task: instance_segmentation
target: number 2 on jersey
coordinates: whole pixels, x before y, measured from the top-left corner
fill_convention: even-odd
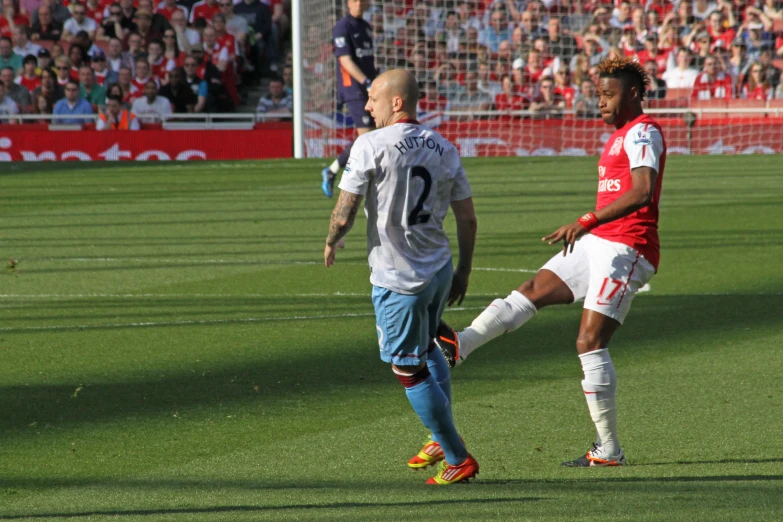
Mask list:
[[[416,177],[420,177],[424,183],[424,187],[422,192],[418,199],[416,204],[408,216],[408,226],[426,223],[430,220],[430,213],[419,215],[423,209],[424,204],[430,192],[432,185],[432,180],[431,175],[425,167],[421,166],[414,166],[409,170],[411,181]]]

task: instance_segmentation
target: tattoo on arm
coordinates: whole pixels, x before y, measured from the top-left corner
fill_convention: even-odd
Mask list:
[[[348,233],[352,227],[356,216],[362,201],[362,196],[345,191],[341,191],[336,205],[331,215],[329,231],[326,241],[327,245],[334,245]]]

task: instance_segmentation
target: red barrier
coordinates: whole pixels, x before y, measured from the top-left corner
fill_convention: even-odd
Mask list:
[[[479,120],[468,122],[443,122],[436,128],[442,135],[456,145],[462,157],[487,156],[571,156],[600,155],[605,143],[615,129],[599,120],[566,119],[538,120]],[[689,141],[688,130],[681,117],[655,118],[662,124],[670,154],[686,154],[783,153],[783,118],[750,117],[710,118],[706,116],[693,127]],[[333,157],[354,137],[353,129],[338,129],[334,138],[323,138],[323,130],[308,130],[306,143],[309,155]]]
[[[267,123],[256,125],[253,130],[204,130],[200,131],[144,130],[136,132],[48,131],[36,125],[4,125],[0,127],[0,161],[32,161],[203,160],[292,158],[292,123]],[[486,156],[569,156],[598,155],[613,129],[599,120],[583,120],[567,118],[562,120],[522,120],[455,122],[444,122],[436,129],[458,147],[463,157]],[[690,140],[682,118],[657,118],[663,126],[670,154],[783,153],[783,118],[753,118],[703,119],[693,128]],[[312,157],[335,157],[354,137],[354,129],[308,129],[306,136],[307,154]]]
[[[271,123],[252,130],[221,130],[183,131],[167,130],[117,131],[49,131],[38,128],[27,130],[25,125],[3,125],[0,129],[0,161],[103,161],[136,160],[140,161],[157,160],[218,160],[292,158],[293,139],[290,123]]]

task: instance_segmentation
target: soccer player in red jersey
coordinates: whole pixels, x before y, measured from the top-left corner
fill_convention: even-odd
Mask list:
[[[626,464],[617,433],[616,397],[617,377],[608,349],[612,335],[623,323],[635,295],[656,273],[659,261],[658,216],[662,181],[666,159],[666,146],[660,125],[642,111],[642,103],[649,79],[642,65],[626,57],[603,60],[599,65],[600,78],[598,86],[599,109],[604,122],[615,127],[616,131],[607,142],[598,164],[598,192],[595,210],[545,236],[543,240],[551,245],[563,241],[563,251],[552,258],[533,277],[504,299],[496,299],[464,330],[458,334],[443,322],[439,327],[436,342],[452,366],[462,362],[473,350],[504,333],[518,329],[545,306],[570,303],[585,299],[576,346],[584,373],[582,384],[589,411],[597,430],[597,441],[585,455],[562,464],[569,467],[618,466]]]

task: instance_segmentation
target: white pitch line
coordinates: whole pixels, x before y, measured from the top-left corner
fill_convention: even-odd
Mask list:
[[[482,267],[473,267],[473,270],[478,271],[502,272],[508,272],[529,273],[537,273],[539,270],[523,269],[500,268]]]
[[[69,261],[78,262],[104,262],[108,263],[121,262],[132,262],[189,264],[256,264],[279,265],[313,265],[322,264],[322,261],[285,261],[263,260],[223,259],[192,259],[170,258],[112,258],[108,257],[96,258],[44,258],[35,258],[21,259],[16,261],[42,261],[65,262]]]
[[[328,319],[374,317],[375,313],[350,313],[327,315],[314,315],[260,318],[247,318],[231,320],[227,319],[205,320],[191,320],[155,322],[108,323],[83,325],[54,325],[19,327],[0,327],[0,332],[41,331],[86,330],[131,328],[163,327],[168,326],[195,326],[252,323],[316,320]],[[445,311],[464,311],[481,309],[485,307],[457,307]]]
[[[370,291],[363,293],[347,293],[343,292],[327,293],[295,293],[245,294],[191,294],[187,293],[155,294],[150,293],[142,294],[120,294],[98,293],[70,294],[0,294],[0,299],[6,298],[11,299],[82,299],[99,298],[122,299],[145,298],[158,298],[162,299],[173,298],[271,298],[296,297],[370,297]]]
[[[264,260],[200,259],[162,258],[143,258],[145,257],[131,258],[93,257],[55,258],[42,257],[38,258],[21,259],[18,261],[25,261],[80,262],[84,263],[93,262],[103,262],[107,263],[126,262],[195,264],[257,264],[280,265],[317,265],[323,263],[320,261],[284,261]],[[474,267],[473,270],[479,271],[502,272],[529,273],[537,273],[539,270],[526,269],[481,267]],[[344,261],[341,263],[350,264],[355,264],[360,262],[354,261]]]

